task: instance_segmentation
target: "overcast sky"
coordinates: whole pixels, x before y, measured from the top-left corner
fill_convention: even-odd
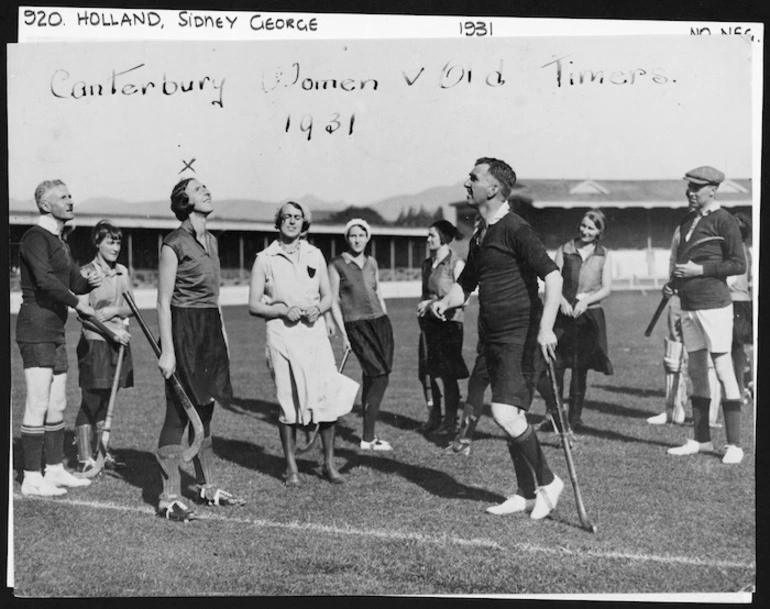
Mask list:
[[[8,53],[9,186],[11,198],[29,200],[38,181],[55,176],[66,181],[77,200],[106,196],[135,201],[165,199],[188,162],[217,198],[256,198],[270,202],[307,195],[359,205],[462,181],[478,156],[489,155],[507,159],[522,178],[679,179],[687,169],[704,164],[715,165],[733,178],[752,177],[751,65],[749,44],[736,37],[552,37],[495,39],[190,43],[55,43],[12,45]],[[316,90],[327,79],[337,79],[337,89]],[[176,87],[193,81],[193,91],[183,93]],[[311,140],[307,139],[310,116],[313,122]]]

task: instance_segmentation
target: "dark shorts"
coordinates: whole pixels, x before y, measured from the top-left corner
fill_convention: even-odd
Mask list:
[[[511,405],[526,411],[530,407],[537,381],[546,369],[546,364],[536,340],[536,334],[532,332],[525,343],[485,343],[484,348],[484,357],[486,361],[486,367],[492,389],[492,402]]]
[[[66,373],[68,369],[67,353],[65,344],[49,343],[30,343],[18,342],[23,362],[23,369],[38,367],[43,368],[53,368],[53,374],[59,374]]]

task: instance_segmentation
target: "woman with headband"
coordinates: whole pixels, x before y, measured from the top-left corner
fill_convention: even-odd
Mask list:
[[[425,389],[431,391],[433,404],[427,423],[420,429],[426,433],[436,431],[440,434],[454,434],[457,430],[457,416],[460,399],[458,380],[468,378],[469,374],[462,355],[463,337],[463,307],[448,310],[442,321],[429,313],[431,303],[443,297],[460,275],[465,265],[463,259],[450,249],[449,244],[461,235],[453,224],[446,220],[439,220],[430,225],[427,239],[430,256],[422,263],[422,297],[417,307],[418,320],[425,339],[425,349],[420,351],[419,372],[420,378],[430,377],[430,387]],[[437,382],[438,378],[442,380],[445,401],[444,420],[441,420],[441,394]]]
[[[332,259],[329,265],[329,275],[332,297],[332,316],[341,333],[344,345],[355,353],[363,372],[362,390],[363,432],[359,447],[363,451],[391,451],[391,444],[375,436],[375,427],[381,403],[388,384],[393,362],[394,346],[392,326],[379,288],[378,267],[375,258],[365,254],[365,248],[371,237],[371,228],[364,219],[352,219],[345,226],[344,235],[348,251]]]
[[[611,268],[609,252],[600,242],[606,230],[606,218],[600,210],[589,210],[583,217],[579,226],[579,236],[560,246],[555,255],[555,261],[561,270],[563,281],[561,304],[555,327],[559,340],[557,350],[557,382],[561,392],[565,367],[572,369],[569,403],[569,424],[576,432],[583,424],[581,418],[585,395],[588,369],[593,369],[608,375],[613,374],[613,368],[608,356],[605,318],[601,303],[611,292]],[[553,427],[549,420],[539,426],[539,431],[552,431]]]

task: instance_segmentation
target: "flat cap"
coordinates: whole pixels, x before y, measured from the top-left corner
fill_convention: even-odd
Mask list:
[[[710,166],[702,166],[691,170],[686,173],[683,179],[699,185],[713,184],[717,185],[724,181],[725,175],[720,171]]]

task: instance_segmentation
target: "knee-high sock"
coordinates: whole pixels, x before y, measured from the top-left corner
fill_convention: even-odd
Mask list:
[[[41,473],[42,465],[44,438],[44,426],[30,426],[22,424],[21,429],[21,443],[23,455],[23,466],[25,471]]]
[[[55,465],[63,462],[64,456],[64,431],[65,429],[64,420],[56,423],[50,423],[46,422],[45,426],[44,441],[44,447],[46,464],[51,465]]]
[[[367,442],[371,442],[375,436],[374,430],[382,400],[389,381],[389,375],[380,375],[382,376],[370,377],[370,384],[366,402],[364,405],[363,426],[363,440]]]
[[[204,437],[198,453],[193,459],[193,462],[196,475],[196,480],[197,484],[211,486],[214,484],[213,469],[213,463],[214,457],[212,441],[211,435]]]
[[[705,397],[691,396],[691,401],[693,414],[694,436],[695,440],[702,443],[710,441],[709,410],[711,398]]]
[[[722,405],[724,416],[726,436],[727,443],[740,447],[740,420],[741,400],[724,400]]]
[[[745,389],[745,374],[748,359],[743,345],[739,344],[734,344],[732,348],[732,356],[734,371],[741,396],[743,396]]]
[[[456,421],[458,410],[459,410],[460,394],[458,383],[455,378],[444,378],[443,380],[445,393],[445,416],[448,421],[452,422]]]
[[[183,454],[184,448],[179,445],[166,445],[158,448],[156,452],[156,458],[158,462],[161,476],[163,490],[159,500],[169,502],[181,498],[181,482],[180,469],[183,459]]]
[[[526,431],[520,436],[511,440],[516,446],[520,454],[527,464],[534,472],[535,478],[538,486],[544,486],[549,484],[553,481],[554,476],[547,464],[546,459],[536,434],[530,425]]]
[[[512,460],[515,473],[517,479],[518,489],[519,493],[526,499],[534,499],[536,496],[536,482],[533,471],[529,467],[520,452],[517,443],[510,439],[508,441],[508,449]]]

